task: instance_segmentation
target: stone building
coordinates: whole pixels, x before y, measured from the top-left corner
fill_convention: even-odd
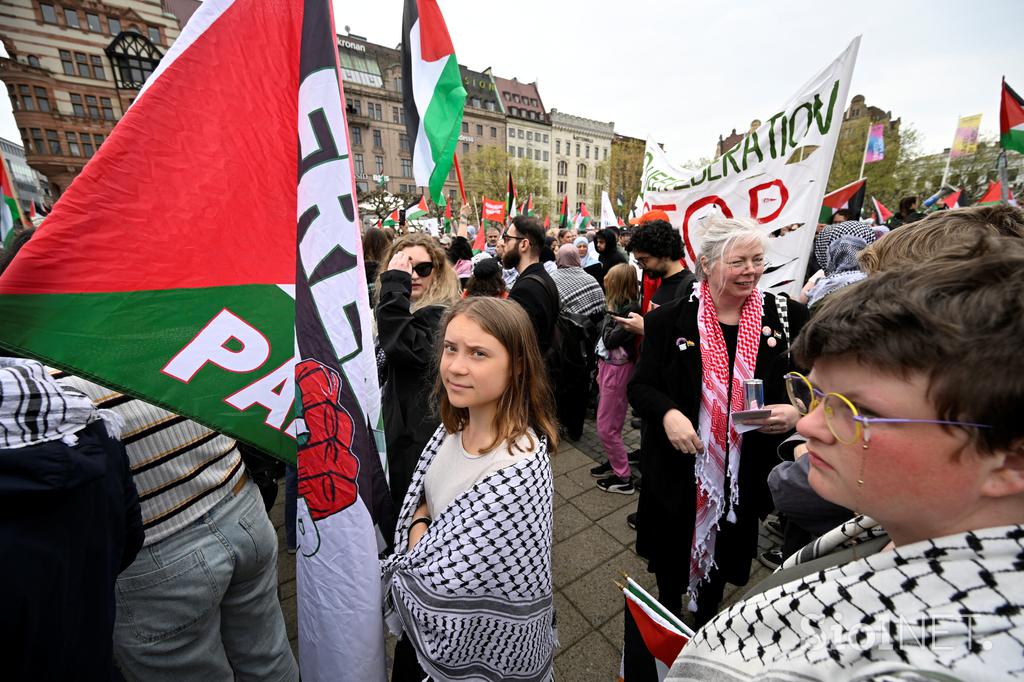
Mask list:
[[[27,215],[32,202],[37,203],[42,206],[48,205],[51,201],[45,191],[47,189],[46,178],[30,167],[27,163],[24,148],[18,143],[0,137],[0,146],[6,166],[7,177],[11,179],[14,191],[17,195],[22,211]]]
[[[600,214],[600,195],[602,190],[607,190],[608,171],[615,123],[598,121],[561,112],[556,109],[550,109],[550,117],[553,146],[552,157],[555,168],[551,178],[551,193],[560,205],[562,196],[567,196],[571,214],[579,209],[581,203],[587,203],[590,214],[595,216]]]
[[[504,149],[506,144],[506,116],[502,106],[501,98],[489,67],[479,72],[460,65],[463,85],[468,93],[463,115],[462,127],[456,151],[460,158],[466,158],[490,146]],[[457,196],[457,180],[451,172],[444,188],[451,200]]]
[[[499,91],[507,118],[507,129],[508,133],[507,150],[510,157],[530,160],[548,171],[549,179],[551,174],[551,123],[538,90],[536,83],[520,83],[517,78],[509,79],[495,77],[495,83]]]
[[[49,190],[55,199],[70,184],[121,118],[180,31],[182,20],[160,0],[63,0],[59,3],[36,0],[5,0],[0,6],[0,36],[11,58],[0,59],[0,77],[6,84],[29,165],[49,179]],[[190,15],[198,3],[176,0],[173,9]]]

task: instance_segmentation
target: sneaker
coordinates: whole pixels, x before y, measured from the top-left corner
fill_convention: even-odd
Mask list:
[[[590,469],[590,475],[595,478],[604,478],[612,473],[612,468],[610,463],[606,461],[605,463]]]
[[[627,515],[626,520],[628,526],[635,531],[637,527],[637,513],[635,512]]]
[[[763,525],[768,532],[781,538],[784,537],[784,529],[781,522],[776,519],[770,519],[765,521]]]
[[[759,562],[766,567],[772,570],[776,570],[783,562],[785,558],[780,550],[776,549],[772,549],[760,554],[758,557]]]
[[[640,460],[640,448],[633,450],[628,453],[628,463],[632,465],[639,464]]]
[[[597,481],[597,485],[602,491],[630,495],[635,494],[634,480],[632,476],[626,480],[621,479],[616,475],[613,474]]]

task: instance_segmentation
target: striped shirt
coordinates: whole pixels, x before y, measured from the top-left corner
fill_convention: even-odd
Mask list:
[[[595,278],[579,267],[562,267],[550,273],[558,291],[561,309],[575,314],[588,315],[603,311],[606,305],[603,291]]]
[[[125,420],[122,440],[127,452],[142,511],[146,546],[159,542],[190,525],[228,495],[244,474],[241,456],[234,440],[195,422],[156,406],[103,387],[76,376],[58,372],[54,376],[65,386],[76,389],[89,397],[99,409],[111,409]]]

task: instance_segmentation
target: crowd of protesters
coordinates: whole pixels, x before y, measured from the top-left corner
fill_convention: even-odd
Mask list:
[[[391,679],[550,679],[557,640],[551,571],[553,481],[549,461],[563,439],[578,440],[592,414],[606,459],[591,470],[600,491],[639,497],[629,521],[663,606],[698,630],[667,675],[678,680],[827,679],[912,675],[997,680],[1020,673],[1024,615],[1024,429],[1016,409],[1024,400],[1019,340],[1024,334],[1024,211],[1003,204],[920,214],[910,197],[886,230],[839,211],[831,224],[817,226],[806,286],[793,298],[761,287],[772,236],[751,219],[716,217],[704,223],[698,252],[688,268],[679,231],[657,210],[622,228],[546,231],[537,219],[519,215],[500,230],[490,224],[476,254],[465,231],[441,238],[409,229],[364,231],[364,261],[372,306],[393,509],[382,566],[385,619],[398,639]],[[299,679],[276,596],[276,540],[260,488],[258,455],[192,421],[25,358],[0,357],[0,579],[20,587],[2,620],[18,678],[80,679]],[[955,615],[942,634],[894,640],[891,623]],[[657,679],[653,657],[630,654],[629,640],[641,636],[626,626],[625,680]],[[778,570],[723,611],[725,584],[747,585],[754,559]],[[631,410],[642,432],[639,452],[628,452],[622,437]],[[54,532],[69,518],[88,514],[88,534]],[[758,558],[758,536],[777,533],[781,547]],[[68,642],[66,657],[44,655],[54,636]],[[16,407],[29,399],[49,407],[29,412]]]

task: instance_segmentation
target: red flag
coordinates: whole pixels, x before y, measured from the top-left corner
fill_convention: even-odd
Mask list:
[[[959,208],[959,200],[962,194],[962,190],[959,190],[943,198],[943,199],[940,201],[950,209]]]
[[[997,181],[992,183],[984,195],[978,200],[978,204],[996,203],[1001,201],[1001,183]],[[1008,199],[1012,201],[1014,197],[1012,190],[1008,193]]]
[[[546,214],[543,227],[544,227],[546,231],[550,226],[550,216]]]
[[[484,196],[483,203],[482,216],[483,220],[490,220],[495,222],[504,223],[506,216],[505,206],[502,202],[494,200],[489,200]]]
[[[472,248],[476,253],[484,250],[486,243],[485,237],[486,229],[485,225],[481,224],[477,229]]]
[[[872,200],[874,205],[876,216],[876,220],[879,225],[885,224],[894,214],[886,208],[877,198],[873,197]]]

